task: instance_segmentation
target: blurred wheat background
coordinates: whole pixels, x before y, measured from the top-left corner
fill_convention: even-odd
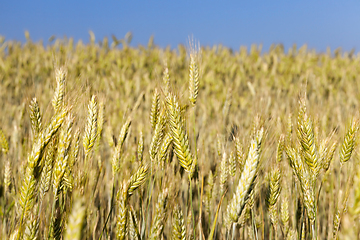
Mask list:
[[[358,142],[360,86],[360,54],[340,51],[319,53],[304,46],[286,49],[281,45],[274,45],[266,52],[256,45],[235,51],[223,46],[201,47],[194,41],[187,47],[180,45],[174,49],[157,47],[151,38],[146,46],[130,47],[128,38],[109,40],[105,38],[96,44],[93,34],[88,45],[69,39],[57,39],[50,45],[32,41],[28,35],[25,43],[0,39],[0,229],[1,239],[359,239],[360,189],[359,147]]]

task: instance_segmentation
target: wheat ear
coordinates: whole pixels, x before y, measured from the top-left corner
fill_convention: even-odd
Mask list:
[[[37,136],[40,132],[42,128],[41,117],[41,115],[39,105],[36,98],[33,98],[30,104],[30,114],[31,126],[34,138],[38,137]]]
[[[43,169],[41,173],[39,191],[40,195],[39,196],[40,203],[41,203],[45,194],[49,189],[51,184],[51,180],[53,165],[55,161],[55,149],[56,147],[53,139],[49,144],[48,149],[45,157],[45,161]]]
[[[116,235],[118,239],[124,239],[126,235],[127,230],[128,218],[128,200],[130,196],[134,193],[134,191],[138,188],[146,181],[148,173],[148,166],[143,166],[141,165],[138,169],[136,173],[132,175],[128,183],[124,182],[121,188],[118,192],[117,197],[117,208],[118,210],[116,226]]]
[[[152,104],[151,108],[150,117],[150,122],[153,130],[155,130],[155,128],[159,120],[160,110],[160,94],[159,94],[157,89],[155,88],[153,96]]]
[[[60,110],[61,106],[62,108],[65,92],[65,84],[67,72],[66,72],[65,68],[61,67],[61,68],[56,69],[55,73],[56,83],[57,84],[56,88],[52,102],[53,107],[56,113],[57,112]]]
[[[69,115],[68,115],[65,126],[64,127],[61,132],[59,141],[57,158],[55,164],[53,171],[53,189],[55,198],[57,198],[57,195],[62,187],[62,185],[63,177],[68,166],[69,153],[70,147],[71,138],[71,134],[73,122],[73,118]]]
[[[288,116],[287,123],[286,136],[286,140],[289,145],[292,141],[293,125],[292,118],[292,114],[289,114]]]
[[[104,102],[101,100],[99,104],[98,113],[97,130],[96,137],[95,150],[97,153],[98,149],[99,151],[100,141],[102,137],[104,121],[104,111],[105,109]]]
[[[165,122],[166,119],[164,118],[166,117],[164,112],[162,112],[159,117],[159,119],[156,124],[153,135],[152,140],[150,144],[150,148],[149,150],[151,161],[154,162],[159,151],[159,148],[162,140],[164,136]]]
[[[25,229],[24,236],[25,239],[34,240],[38,239],[39,227],[39,220],[38,216],[35,216],[32,212],[27,220]]]
[[[253,185],[256,174],[259,161],[259,146],[257,140],[253,139],[250,146],[248,157],[245,163],[243,171],[237,187],[232,199],[229,204],[227,208],[227,215],[229,219],[229,224],[237,222],[241,214]]]
[[[283,230],[285,238],[288,234],[289,230],[289,218],[290,220],[289,213],[289,209],[288,198],[286,197],[283,199],[282,200],[280,210],[280,218],[283,225]]]
[[[131,176],[128,187],[128,196],[131,196],[135,190],[141,186],[146,180],[148,175],[148,169],[149,169],[148,165],[143,166],[142,164],[138,169],[136,173]]]
[[[242,173],[246,158],[245,160],[244,156],[243,151],[240,141],[238,137],[236,137],[235,139],[234,137],[235,146],[235,150],[236,160],[238,164],[239,168],[240,171],[238,172]]]
[[[279,139],[277,147],[277,153],[276,158],[277,162],[281,162],[282,161],[282,157],[284,148],[285,136],[282,134]]]
[[[86,207],[84,206],[84,202],[82,198],[78,199],[75,199],[75,203],[73,205],[71,213],[69,218],[65,235],[64,239],[67,240],[79,240],[83,239],[83,231],[86,223],[85,218],[86,220]]]
[[[128,134],[131,123],[131,117],[130,119],[129,117],[123,125],[121,129],[118,141],[118,144],[116,145],[114,153],[113,152],[112,162],[113,176],[118,172],[120,165],[120,161],[122,152],[122,147]]]
[[[118,145],[121,149],[122,148],[128,134],[129,133],[129,129],[131,125],[132,119],[131,121],[131,117],[128,117],[126,121],[123,125],[120,132],[118,140]]]
[[[138,161],[142,162],[143,158],[144,148],[144,138],[143,133],[141,130],[140,133],[139,140],[137,150],[137,155]]]
[[[71,115],[68,115],[66,121],[65,127],[63,128],[61,132],[59,141],[58,152],[55,164],[53,170],[53,189],[54,197],[51,215],[49,231],[49,236],[56,238],[54,239],[59,239],[61,235],[63,227],[62,221],[63,219],[63,211],[58,205],[57,207],[59,194],[62,189],[64,185],[63,181],[63,177],[68,166],[68,162],[70,146],[72,126],[73,124],[73,119]]]
[[[164,93],[167,95],[169,93],[170,85],[170,79],[169,70],[167,66],[166,65],[163,73],[163,82],[165,86],[164,89]]]
[[[340,153],[340,163],[343,164],[347,162],[350,159],[355,146],[356,135],[358,128],[358,123],[356,120],[352,120],[351,124],[345,136],[344,141],[341,148]]]
[[[117,239],[121,240],[125,239],[127,227],[128,208],[127,205],[128,196],[127,193],[128,185],[125,183],[123,183],[122,188],[118,191],[117,198],[117,206],[118,212],[117,216],[116,229],[116,235]]]
[[[198,65],[195,58],[196,58],[195,53],[191,53],[190,56],[189,76],[189,89],[190,95],[189,99],[192,104],[195,105],[197,100],[199,85],[199,72]]]
[[[213,193],[214,183],[214,177],[212,172],[211,170],[207,178],[207,184],[205,189],[206,201],[206,206],[205,204],[206,211],[209,215],[211,212],[211,201],[213,197],[212,198]]]
[[[228,176],[228,169],[229,163],[228,165],[228,160],[226,152],[224,152],[222,158],[220,165],[220,195],[223,195],[224,191],[225,193],[226,187]]]
[[[318,176],[320,169],[319,158],[317,150],[315,143],[314,131],[312,122],[306,112],[306,108],[305,99],[300,99],[300,107],[297,126],[297,132],[301,145],[301,150],[302,156],[309,167],[311,171],[313,176],[313,181]]]
[[[9,160],[6,160],[5,164],[4,175],[4,194],[5,194],[11,190],[11,182],[12,172],[11,165]]]
[[[326,149],[324,151],[323,156],[321,156],[321,160],[322,168],[326,171],[324,172],[328,171],[329,168],[332,160],[333,160],[337,146],[337,142],[335,142],[328,148],[327,146]]]
[[[271,223],[274,229],[274,233],[276,237],[277,231],[278,219],[277,208],[277,204],[276,204],[281,191],[280,182],[281,175],[279,169],[276,169],[270,172],[269,187],[269,192],[270,192],[268,200],[268,209]]]
[[[316,214],[315,196],[313,184],[313,177],[312,173],[309,172],[307,165],[304,165],[299,154],[293,149],[289,148],[286,149],[286,154],[287,154],[290,161],[290,165],[293,169],[293,170],[299,181],[303,196],[304,204],[306,208],[307,212],[307,214],[312,224],[315,222]]]
[[[130,208],[128,212],[129,226],[128,232],[129,236],[129,239],[136,240],[140,240],[141,238],[139,230],[138,225],[139,224],[136,216],[136,212],[133,209],[131,205]]]
[[[73,139],[74,143],[72,147],[71,148],[71,152],[69,154],[69,160],[68,164],[69,166],[69,170],[72,170],[73,167],[78,160],[79,149],[80,143],[80,131],[78,128],[75,132]]]
[[[163,168],[167,157],[168,149],[169,149],[172,142],[172,138],[170,134],[168,133],[167,133],[164,138],[162,143],[159,149],[158,160],[160,164],[162,167]]]
[[[85,127],[85,131],[83,139],[83,144],[85,151],[85,160],[86,162],[88,158],[90,153],[93,148],[97,135],[97,129],[98,113],[98,109],[97,98],[94,94],[89,102],[88,109],[88,113],[87,122]]]
[[[229,158],[229,175],[233,177],[235,177],[236,172],[237,168],[237,164],[236,157],[234,153],[235,152],[231,152]]]
[[[4,133],[3,132],[1,128],[0,129],[0,144],[1,150],[5,153],[7,153],[9,149],[8,141],[7,140]]]
[[[166,98],[167,105],[168,119],[171,131],[174,147],[174,151],[178,159],[180,164],[186,171],[190,173],[193,160],[191,156],[189,142],[186,132],[183,127],[180,112],[180,108],[175,96],[170,94]]]
[[[49,125],[39,136],[34,144],[31,152],[28,159],[28,163],[25,171],[25,175],[23,183],[20,189],[20,197],[19,202],[21,215],[19,223],[19,230],[18,237],[22,238],[21,237],[23,232],[23,222],[34,205],[35,198],[35,194],[37,179],[39,174],[37,170],[46,147],[54,134],[55,134],[62,124],[67,113],[69,109],[63,108],[52,120]]]
[[[178,205],[177,204],[173,211],[172,228],[172,239],[177,240],[186,240],[186,230],[184,222],[184,219],[182,211]]]
[[[158,201],[155,208],[155,215],[153,219],[151,228],[150,232],[150,236],[149,239],[160,239],[163,231],[166,219],[166,215],[168,196],[168,189],[164,189],[160,195],[159,196]]]

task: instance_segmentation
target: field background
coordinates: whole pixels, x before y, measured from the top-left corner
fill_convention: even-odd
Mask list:
[[[360,54],[338,50],[319,53],[304,46],[295,46],[286,50],[280,45],[273,45],[268,52],[262,51],[261,46],[232,50],[221,45],[197,48],[196,44],[189,43],[190,47],[180,45],[175,49],[157,47],[151,38],[147,46],[129,47],[127,39],[116,39],[111,45],[106,37],[96,44],[93,37],[88,45],[68,39],[56,39],[51,46],[33,42],[28,38],[26,43],[0,40],[0,150],[0,213],[1,239],[124,239],[343,239],[359,239],[360,179],[357,132],[359,112]],[[229,219],[229,206],[234,202],[240,207],[240,194],[243,204],[236,221]],[[252,149],[259,158],[259,164],[250,167]],[[198,89],[195,105],[188,98],[194,94],[194,87],[189,92],[189,84]],[[199,80],[190,77],[195,65],[198,70]],[[180,149],[174,142],[180,134]],[[180,105],[176,116],[176,101]],[[250,176],[252,172],[257,176],[253,180]],[[182,133],[177,135],[174,127]],[[166,139],[170,144],[164,148]],[[242,194],[237,193],[242,185]]]

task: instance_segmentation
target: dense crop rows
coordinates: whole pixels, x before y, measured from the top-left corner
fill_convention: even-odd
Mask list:
[[[333,53],[317,53],[304,47],[285,50],[280,44],[262,54],[259,46],[233,51],[222,46],[199,48],[193,44],[188,49],[183,46],[173,49],[156,47],[150,38],[148,46],[130,47],[127,39],[115,39],[111,45],[106,38],[96,44],[93,34],[89,44],[74,43],[72,39],[55,40],[52,44],[34,43],[28,38],[26,44],[0,39],[0,239],[263,239],[358,239],[360,235],[359,225],[360,203],[360,179],[358,134],[360,101],[360,56],[338,50]]]

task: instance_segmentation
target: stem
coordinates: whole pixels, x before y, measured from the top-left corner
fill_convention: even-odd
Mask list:
[[[148,194],[147,200],[146,213],[150,210],[149,209],[151,202],[152,197],[152,193],[155,183],[155,176],[153,179],[152,175],[153,171],[152,168],[153,168],[151,164],[150,173],[150,177],[149,181],[148,190],[147,194]],[[144,235],[146,231],[146,224],[148,221],[148,217],[152,217],[148,215],[150,215],[151,214],[146,214],[145,220],[144,224],[145,226]]]
[[[253,210],[250,209],[252,221],[253,228],[254,234],[254,238],[257,240],[258,240],[258,236],[256,226],[254,215]]]
[[[54,194],[54,200],[52,206],[51,214],[50,223],[48,235],[48,239],[51,239],[53,225],[53,221],[54,213],[57,201],[57,197],[58,191],[57,189]]]
[[[97,190],[97,185],[99,181],[100,175],[102,171],[102,166],[101,169],[100,167],[96,177],[96,182],[95,182],[92,196],[92,200],[94,198],[96,190]]]
[[[236,223],[232,223],[232,239],[234,239],[235,232],[236,228]]]
[[[199,226],[199,239],[202,240],[203,235],[202,226],[202,209],[203,193],[204,182],[204,178],[202,175],[201,179],[202,183],[201,185],[200,202],[199,218],[198,222]]]
[[[312,239],[316,240],[317,238],[315,228],[315,221],[311,221],[311,227],[312,235]]]
[[[193,128],[194,140],[195,154],[196,160],[198,156],[197,155],[197,150],[196,135],[196,118],[195,109],[195,105],[193,108]]]
[[[226,193],[226,191],[225,191],[221,198],[219,203],[218,204],[216,212],[213,223],[211,229],[208,239],[208,240],[212,240],[215,234],[215,232],[217,220],[219,213],[222,202]],[[230,230],[230,229],[226,231],[228,231],[228,235],[230,235]]]
[[[190,202],[190,206],[192,214],[192,218],[193,228],[194,239],[196,239],[195,224],[194,212],[193,208],[192,197],[192,188],[191,181],[192,183],[191,178],[189,173],[188,177],[189,175],[189,186]]]
[[[277,240],[278,239],[277,234],[277,226],[275,225],[273,225],[274,236],[274,240]]]
[[[110,218],[113,208],[114,204],[114,200],[115,186],[115,180],[113,177],[113,183],[112,192],[110,206],[110,210],[106,219],[106,221],[101,232],[101,234],[99,238],[99,240],[101,239],[104,232],[106,228],[106,226]]]

